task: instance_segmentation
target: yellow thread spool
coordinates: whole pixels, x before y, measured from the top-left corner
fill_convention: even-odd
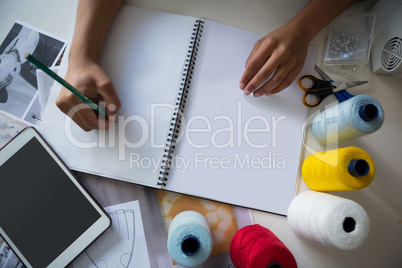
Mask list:
[[[368,153],[361,149],[356,147],[348,147],[324,152],[322,153],[315,153],[307,157],[302,166],[302,175],[305,182],[310,189],[317,191],[337,191],[358,190],[366,187],[373,181],[375,174],[375,168],[373,160]]]

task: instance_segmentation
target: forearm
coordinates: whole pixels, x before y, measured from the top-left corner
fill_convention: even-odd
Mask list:
[[[357,0],[310,0],[302,10],[294,17],[289,21],[287,25],[291,27],[299,30],[303,32],[308,42],[312,40],[318,32],[322,30],[328,23]]]
[[[102,47],[103,42],[109,27],[120,8],[122,4],[122,0],[80,0],[78,6],[76,24],[69,57],[71,63],[90,61],[97,61]]]

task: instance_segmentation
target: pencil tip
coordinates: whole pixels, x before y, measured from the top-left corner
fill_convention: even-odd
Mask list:
[[[29,58],[27,57],[31,54],[27,53],[24,55],[24,58]]]

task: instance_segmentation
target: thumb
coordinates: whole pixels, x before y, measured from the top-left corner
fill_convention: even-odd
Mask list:
[[[117,113],[121,106],[121,104],[120,100],[112,83],[108,78],[106,81],[101,84],[98,88],[99,88],[99,92],[101,95],[105,104],[106,113],[111,121],[115,121],[112,119],[114,119]]]

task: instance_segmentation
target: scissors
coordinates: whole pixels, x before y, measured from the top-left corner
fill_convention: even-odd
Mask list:
[[[335,82],[316,65],[315,69],[321,76],[324,80],[319,79],[314,76],[310,75],[306,75],[302,76],[299,80],[299,85],[302,90],[306,92],[303,98],[303,104],[308,107],[311,108],[318,106],[325,98],[332,94],[334,94],[339,101],[342,102],[353,97],[354,95],[349,94],[345,89],[361,85],[367,83],[368,81],[337,82]],[[312,87],[307,87],[303,86],[302,81],[307,79],[312,81]],[[315,98],[312,98],[308,101],[305,99],[310,95],[315,96]]]

